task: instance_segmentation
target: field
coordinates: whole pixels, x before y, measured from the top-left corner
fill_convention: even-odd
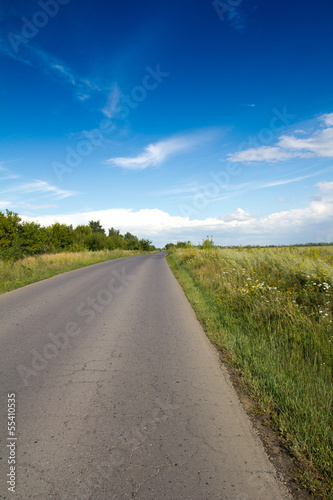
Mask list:
[[[256,401],[260,412],[270,414],[275,429],[285,437],[290,451],[298,460],[301,471],[301,481],[318,498],[333,498],[333,376],[333,247],[240,248],[234,249],[222,248],[198,249],[190,247],[170,250],[168,257],[170,265],[185,291],[209,337],[225,354],[228,361],[240,375],[246,389]]]
[[[58,274],[97,263],[128,256],[143,254],[144,251],[115,249],[117,250],[84,251],[78,252],[69,252],[53,254],[45,254],[38,256],[32,256],[16,261],[10,260],[6,262],[0,260],[0,294],[4,293]]]

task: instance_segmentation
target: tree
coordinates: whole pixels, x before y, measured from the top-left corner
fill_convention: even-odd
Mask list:
[[[165,245],[165,249],[168,250],[175,248],[177,246],[173,243],[168,243]]]
[[[88,237],[92,234],[92,228],[87,225],[79,225],[74,229],[73,233],[73,237],[74,241],[73,242],[72,249],[75,251],[79,251],[83,250],[87,248],[87,241]]]
[[[203,240],[202,248],[206,250],[209,250],[214,248],[214,242],[212,237],[212,235],[210,239],[208,235],[205,240]]]
[[[22,257],[26,255],[32,255],[45,253],[47,250],[45,232],[41,230],[40,224],[33,222],[29,222],[25,221],[20,224],[19,229],[19,239],[18,241]]]
[[[125,236],[124,234],[124,239],[127,240],[133,240],[138,241],[138,238],[130,233],[131,232],[126,232]]]
[[[152,243],[149,239],[145,239],[143,238],[139,240],[139,242],[140,246],[143,251],[150,251],[151,249],[151,243]]]
[[[93,233],[100,233],[105,234],[105,231],[101,225],[99,220],[97,221],[89,221],[89,226],[91,229]]]
[[[120,234],[120,231],[113,228],[109,229],[109,236],[106,236],[105,231],[99,221],[89,221],[89,225],[79,225],[74,230],[72,225],[61,224],[57,222],[50,226],[46,227],[41,227],[38,223],[23,221],[17,213],[6,210],[6,214],[0,211],[0,259],[5,260],[17,260],[27,256],[49,252],[91,250],[92,251],[108,249],[112,250],[117,248],[133,250],[153,251],[155,248],[149,239],[143,239],[139,240],[138,237],[126,231],[125,236]]]
[[[108,236],[111,237],[116,236],[120,236],[120,230],[117,230],[112,227],[111,227],[108,232]]]
[[[51,244],[51,248],[56,251],[59,250],[69,250],[71,245],[74,241],[74,234],[72,225],[67,226],[66,224],[61,224],[57,222],[47,228],[49,237],[49,241]]]
[[[100,232],[92,232],[92,234],[91,235],[87,237],[86,244],[88,250],[93,251],[102,250],[106,248],[107,248],[108,242],[107,243],[108,240],[105,234]]]
[[[0,243],[1,247],[4,247],[10,245],[15,237],[18,233],[19,229],[19,225],[21,221],[21,219],[18,214],[8,210],[6,210],[6,214],[0,212]]]
[[[0,212],[0,252],[1,258],[5,260],[10,259],[17,259],[21,258],[22,254],[20,250],[19,241],[19,230],[21,219],[18,214],[8,210],[6,210],[6,214]]]

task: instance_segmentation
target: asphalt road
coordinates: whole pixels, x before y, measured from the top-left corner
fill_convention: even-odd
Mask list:
[[[66,273],[0,296],[1,458],[0,498],[37,499],[88,499],[193,500],[218,499],[247,500],[251,499],[276,500],[288,497],[238,401],[227,374],[199,324],[192,309],[167,264],[164,253],[117,260]],[[14,436],[9,436],[7,423],[8,393],[10,397],[10,427]],[[15,409],[16,427],[12,425]],[[12,483],[15,493],[8,491]]]

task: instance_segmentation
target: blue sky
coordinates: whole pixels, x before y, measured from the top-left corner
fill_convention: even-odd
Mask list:
[[[155,1],[29,0],[3,0],[0,5],[1,120],[0,125],[0,210],[8,209],[46,225],[57,221],[75,225],[99,219],[106,230],[112,226],[150,239],[158,246],[181,240],[191,240],[195,245],[209,234],[217,244],[281,244],[333,241],[333,29],[333,3],[329,0],[288,2],[284,0]]]

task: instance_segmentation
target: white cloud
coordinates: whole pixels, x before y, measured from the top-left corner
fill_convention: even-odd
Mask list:
[[[143,209],[136,212],[130,209],[115,209],[63,215],[43,216],[27,219],[36,221],[44,225],[48,225],[58,222],[75,225],[86,224],[91,220],[99,220],[106,230],[111,227],[117,228],[124,232],[128,231],[141,237],[149,237],[157,246],[162,246],[168,242],[180,240],[190,240],[197,243],[208,234],[212,234],[215,242],[219,244],[285,244],[301,242],[333,241],[333,196],[326,196],[319,200],[312,200],[307,207],[285,211],[276,212],[263,216],[254,215],[240,208],[231,213],[204,219],[190,219],[189,217],[173,216],[168,213],[158,209]]]
[[[326,157],[333,158],[333,128],[329,128],[322,130],[315,133],[310,137],[306,139],[299,139],[294,136],[281,136],[279,143],[279,147],[283,150],[293,151],[300,157],[311,154],[311,155],[319,157]]]
[[[318,186],[321,192],[333,194],[333,182],[330,182],[324,181],[316,184],[316,186]]]
[[[320,116],[317,121],[325,123],[326,129],[319,128],[306,138],[299,138],[294,135],[284,135],[280,137],[276,146],[264,146],[256,148],[252,148],[239,152],[227,155],[229,161],[234,162],[242,162],[246,163],[255,162],[272,162],[285,161],[292,158],[322,157],[327,158],[333,158],[333,113],[329,114],[325,114]],[[301,135],[304,135],[304,131],[300,130]]]
[[[122,157],[112,158],[106,161],[107,164],[114,165],[126,169],[141,170],[151,166],[156,166],[160,164],[170,156],[170,155],[186,151],[201,143],[212,139],[216,136],[216,132],[205,132],[201,133],[195,132],[197,133],[182,136],[174,137],[149,145],[145,148],[143,152],[135,157]]]
[[[322,119],[327,126],[329,126],[333,127],[333,113],[329,113],[331,114],[325,114],[321,115],[320,119]]]
[[[0,172],[2,172],[4,173],[2,177],[0,177],[0,181],[11,179],[15,179],[19,177],[18,175],[11,173],[9,169],[3,165],[6,163],[11,163],[9,162],[0,162]]]
[[[12,202],[6,201],[0,201],[0,210],[4,210],[10,208],[12,204],[10,203]]]
[[[11,187],[1,192],[4,193],[41,193],[42,195],[55,197],[57,199],[61,199],[69,197],[78,194],[75,192],[61,189],[55,186],[53,186],[44,181],[36,180],[33,182]]]
[[[263,161],[270,162],[284,161],[296,156],[296,154],[288,151],[283,151],[278,147],[274,147],[265,146],[258,148],[252,148],[236,153],[228,155],[228,160],[234,162],[259,162]]]
[[[283,201],[284,203],[285,199],[284,197],[280,197],[280,199],[279,197],[277,201],[282,203]]]
[[[256,218],[256,216],[251,214],[240,208],[237,208],[235,212],[230,213],[223,216],[218,216],[217,219],[222,221],[224,222],[243,221],[247,221],[252,220]]]

